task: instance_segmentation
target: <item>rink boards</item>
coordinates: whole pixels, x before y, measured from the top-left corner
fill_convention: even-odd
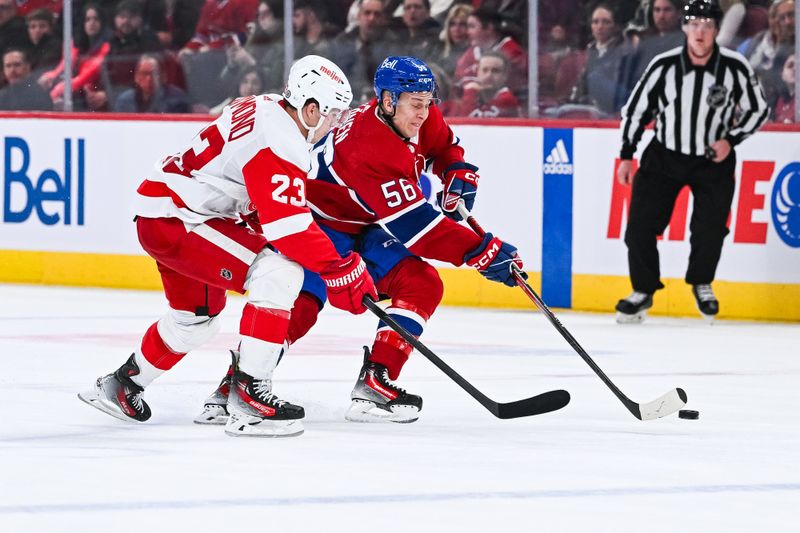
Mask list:
[[[28,116],[0,115],[0,164],[3,174],[0,226],[0,281],[7,282],[158,289],[157,270],[136,242],[130,205],[137,185],[162,156],[182,148],[206,120],[184,117],[57,116],[41,114]],[[518,246],[534,285],[550,306],[610,312],[617,299],[630,293],[624,236],[630,189],[615,184],[614,174],[619,144],[619,130],[610,123],[503,121],[489,125],[458,121],[453,126],[467,152],[467,160],[480,167],[480,191],[474,213],[485,229]],[[800,321],[800,130],[774,126],[738,146],[737,185],[725,246],[714,287],[721,301],[723,317]],[[690,196],[680,197],[671,223],[659,245],[662,272],[667,288],[658,293],[653,313],[676,315],[696,315],[689,287],[682,281],[689,252]],[[446,304],[526,308],[532,306],[522,292],[487,282],[471,270],[438,265],[446,284]],[[637,157],[650,138],[647,132]]]

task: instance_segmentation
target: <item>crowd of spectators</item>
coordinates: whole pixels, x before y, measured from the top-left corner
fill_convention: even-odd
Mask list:
[[[437,78],[443,110],[448,116],[481,117],[525,117],[529,108],[527,0],[294,0],[293,13],[284,13],[284,0],[77,0],[73,1],[72,80],[64,80],[61,0],[0,0],[0,48],[3,70],[0,80],[0,110],[63,110],[65,83],[70,83],[74,111],[200,113],[218,114],[235,97],[262,92],[281,92],[284,67],[284,17],[290,17],[295,58],[314,53],[332,59],[347,73],[358,104],[372,98],[372,75],[382,59],[389,55],[413,55],[428,61]],[[538,111],[543,116],[601,118],[617,116],[647,64],[658,54],[682,44],[681,17],[683,0],[563,0],[538,3]],[[794,0],[720,0],[724,13],[718,43],[741,52],[750,62],[764,85],[775,121],[794,122]]]

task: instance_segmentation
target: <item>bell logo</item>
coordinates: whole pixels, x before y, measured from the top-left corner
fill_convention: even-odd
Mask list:
[[[73,157],[73,139],[64,139],[62,163],[56,168],[46,168],[37,176],[31,174],[30,169],[32,158],[31,150],[26,140],[18,137],[5,137],[3,145],[3,223],[24,223],[30,218],[34,211],[40,222],[50,227],[58,223],[84,225],[84,192],[85,172],[84,139],[77,139],[77,162]],[[77,212],[73,219],[73,209]],[[58,203],[64,207],[58,208]]]

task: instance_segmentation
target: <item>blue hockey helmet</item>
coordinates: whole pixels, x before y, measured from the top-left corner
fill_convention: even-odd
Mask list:
[[[380,102],[384,90],[390,92],[392,99],[392,106],[396,105],[401,93],[424,92],[434,93],[436,88],[433,72],[425,62],[415,57],[407,56],[388,56],[376,70],[374,81],[374,91]]]

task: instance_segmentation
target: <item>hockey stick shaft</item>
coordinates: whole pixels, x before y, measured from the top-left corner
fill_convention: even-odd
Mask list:
[[[590,367],[612,392],[635,417],[643,419],[641,405],[627,397],[612,381],[595,362],[549,308],[538,294],[526,281],[522,274],[522,270],[517,265],[512,263],[511,268],[516,283],[536,306],[548,319],[555,328],[570,345],[574,350]],[[458,206],[458,211],[471,227],[482,238],[486,233],[477,221],[466,208],[461,201]],[[686,401],[686,394],[680,389],[675,390],[684,404]]]
[[[503,404],[493,401],[480,391],[448,365],[418,339],[399,324],[390,316],[369,296],[365,296],[363,302],[366,307],[435,365],[445,374],[475,399],[495,416],[502,419],[522,417],[544,413],[562,408],[569,402],[569,394],[565,391],[551,391],[547,393],[520,401]]]

